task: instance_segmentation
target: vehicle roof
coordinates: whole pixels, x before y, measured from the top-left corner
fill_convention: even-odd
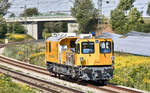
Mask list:
[[[57,41],[58,42],[64,39],[68,39],[67,38],[69,39],[74,38],[80,38],[78,37],[50,37],[46,40],[49,41]]]
[[[60,37],[50,37],[46,40],[49,41],[58,41],[62,38]]]
[[[68,39],[66,38],[70,39],[73,38],[82,39],[80,40],[85,39],[112,39],[110,38],[99,38],[101,37],[97,38],[85,38],[75,37],[69,36],[71,37],[58,37],[52,36],[54,37],[50,37],[46,40],[49,41],[54,41],[58,42],[64,39]]]

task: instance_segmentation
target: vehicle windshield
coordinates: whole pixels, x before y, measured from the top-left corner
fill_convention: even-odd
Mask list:
[[[82,42],[82,53],[85,54],[89,54],[94,53],[94,42]]]
[[[111,42],[109,41],[103,41],[101,42],[100,43],[100,53],[110,53],[111,51]]]

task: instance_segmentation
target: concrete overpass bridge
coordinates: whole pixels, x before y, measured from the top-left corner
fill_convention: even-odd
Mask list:
[[[48,16],[44,17],[46,16],[43,16],[39,17],[20,17],[10,18],[6,18],[6,22],[10,22],[8,23],[14,22],[18,22],[22,23],[22,24],[25,28],[27,30],[27,34],[28,34],[37,40],[38,39],[42,39],[42,32],[44,25],[45,22],[67,22],[68,24],[68,32],[72,32],[76,30],[78,30],[78,25],[75,21],[76,19],[71,16]]]

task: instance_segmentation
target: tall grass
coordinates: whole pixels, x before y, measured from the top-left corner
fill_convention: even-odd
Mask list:
[[[44,67],[45,65],[45,61],[44,63],[45,59],[45,43],[43,42],[39,42],[41,43],[29,43],[24,45],[24,44],[19,45],[15,45],[7,46],[5,49],[3,54],[6,56],[19,60],[23,61],[28,62],[35,65],[42,66]]]
[[[11,78],[9,76],[2,74],[0,74],[0,93],[37,93],[35,91],[28,86],[20,84],[18,84],[14,82],[12,82]]]
[[[115,67],[114,76],[112,80],[109,82],[122,85],[134,88],[150,91],[150,69],[149,71],[150,67],[150,57],[139,56],[128,54],[121,54],[121,55],[117,53],[115,57]]]

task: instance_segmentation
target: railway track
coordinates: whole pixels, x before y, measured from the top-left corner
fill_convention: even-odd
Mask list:
[[[118,86],[118,85],[107,84],[104,86],[97,86],[89,84],[87,84],[87,86],[92,87],[97,89],[104,90],[105,91],[106,89],[106,91],[109,90],[109,93],[149,93],[141,90],[139,90],[130,88]]]
[[[4,47],[5,46],[10,45],[21,44],[25,42],[22,41],[20,42],[12,42],[5,44],[0,44],[0,48]]]
[[[3,48],[5,46],[2,44],[0,44],[0,48]]]
[[[48,69],[37,66],[33,65],[23,62],[13,59],[10,59],[6,57],[0,55],[0,62],[2,62],[15,66],[19,67],[30,70],[35,72],[44,74],[49,75],[51,74],[46,70]]]
[[[11,70],[3,67],[0,67],[0,72],[8,75],[14,79],[20,81],[29,85],[33,85],[32,86],[47,92],[56,93],[83,93],[83,92],[76,90],[70,88],[55,84],[56,83],[52,83],[38,78],[36,78],[32,76],[28,75],[15,71],[14,72],[11,68]]]
[[[10,42],[6,44],[0,44],[0,48],[2,48],[9,45],[13,45],[26,43],[36,42],[40,42],[45,40],[43,39],[39,40],[34,40],[26,41],[14,42]]]
[[[33,71],[34,72],[39,73],[44,75],[53,76],[53,75],[48,72],[46,68],[39,67],[34,65],[28,64],[27,63],[12,59],[2,56],[0,56],[0,62],[1,62],[11,65],[22,68]],[[129,88],[122,87],[114,85],[108,84],[107,84],[104,86],[100,86],[92,84],[89,84],[88,82],[83,84],[80,83],[80,85],[85,86],[99,90],[104,92],[111,93],[143,93],[144,91],[137,90]]]

